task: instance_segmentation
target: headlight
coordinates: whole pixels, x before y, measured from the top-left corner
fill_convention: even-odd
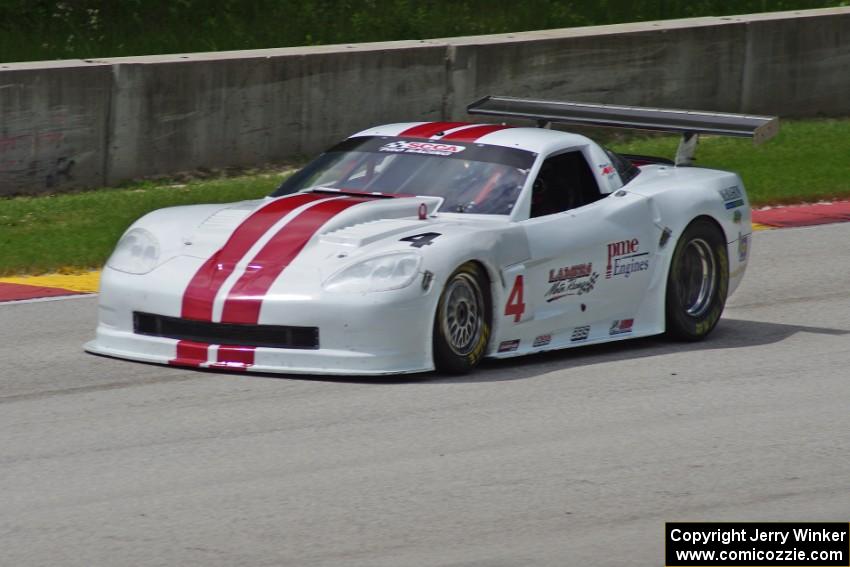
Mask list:
[[[411,284],[417,276],[422,257],[417,254],[407,253],[397,253],[369,259],[348,267],[338,272],[327,279],[323,285],[325,290],[333,292],[371,292],[386,291],[403,288]]]
[[[157,266],[160,255],[160,246],[155,236],[147,230],[135,227],[124,234],[107,262],[108,266],[113,269],[132,274],[144,274],[149,272]]]

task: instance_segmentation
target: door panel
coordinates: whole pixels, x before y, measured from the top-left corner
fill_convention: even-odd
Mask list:
[[[615,325],[615,322],[625,321],[636,314],[652,277],[657,241],[648,200],[627,192],[621,196],[612,195],[589,205],[570,211],[529,220],[524,223],[531,250],[531,261],[526,263],[524,298],[530,330],[540,334],[553,333],[565,340],[575,342],[631,333],[631,324]]]

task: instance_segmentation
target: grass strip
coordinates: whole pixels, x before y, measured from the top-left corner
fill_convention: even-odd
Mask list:
[[[701,138],[696,154],[696,165],[738,172],[742,178],[753,205],[786,204],[850,197],[850,118],[799,121],[781,121],[779,134],[771,140],[755,148],[750,139],[706,136]],[[679,139],[675,135],[610,142],[612,149],[626,153],[639,153],[672,158],[675,154]]]
[[[741,14],[847,5],[847,0],[645,0],[584,2],[559,0],[431,0],[425,3],[406,0],[199,0],[146,1],[140,0],[0,0],[0,58],[1,62],[80,58],[84,59],[151,54],[271,48],[288,46],[418,39],[459,36],[679,18]]]
[[[273,191],[283,179],[284,174],[259,174],[239,177],[191,181],[184,184],[148,181],[116,189],[103,189],[78,193],[33,197],[19,197],[0,200],[0,275],[37,274],[48,272],[68,273],[101,267],[124,230],[136,219],[153,210],[171,206],[205,203],[222,203],[263,197]]]
[[[146,181],[119,188],[49,196],[0,199],[0,276],[52,272],[75,272],[102,266],[121,234],[133,221],[149,211],[169,206],[202,203],[227,202],[264,197],[278,186],[286,173],[264,173],[237,177],[197,180],[176,184],[172,181]],[[747,139],[704,137],[697,152],[698,165],[736,171],[742,175],[752,202],[756,205],[802,202],[850,197],[850,118],[806,121],[784,121],[779,136],[757,148]],[[679,139],[674,136],[639,137],[604,131],[602,141],[617,151],[673,157]]]

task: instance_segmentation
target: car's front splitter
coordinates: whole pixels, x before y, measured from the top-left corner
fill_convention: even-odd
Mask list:
[[[96,339],[85,345],[85,350],[90,353],[135,361],[176,366],[242,372],[352,376],[386,375],[425,372],[434,369],[422,356],[412,356],[410,350],[396,351],[383,350],[375,353],[329,349],[304,350],[300,349],[281,349],[257,347],[239,347],[194,343],[187,345],[182,341],[166,338],[143,336],[128,332],[100,327]]]

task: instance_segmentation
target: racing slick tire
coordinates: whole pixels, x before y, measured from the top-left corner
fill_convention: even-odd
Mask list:
[[[666,332],[668,337],[682,341],[698,341],[706,337],[718,323],[725,305],[728,291],[729,275],[727,247],[722,231],[714,222],[705,218],[698,218],[690,223],[676,244],[668,274],[666,297]]]
[[[433,355],[435,368],[439,372],[454,374],[467,373],[477,366],[486,351],[491,332],[492,313],[488,278],[476,263],[467,263],[458,268],[449,278],[443,290],[437,308],[433,332]]]

